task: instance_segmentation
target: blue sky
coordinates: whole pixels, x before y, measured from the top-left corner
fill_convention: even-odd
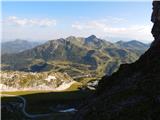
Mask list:
[[[152,10],[152,6],[151,2],[88,2],[52,2],[46,2],[3,2],[2,5],[2,37],[4,41],[19,38],[19,39],[38,40],[48,40],[53,39],[70,36],[72,35],[86,37],[92,34],[94,34],[102,38],[120,38],[125,40],[134,39],[140,40],[144,42],[149,42],[153,40],[153,39],[150,33],[152,25],[150,18]]]

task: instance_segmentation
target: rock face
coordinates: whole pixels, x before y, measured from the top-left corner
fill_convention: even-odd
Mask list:
[[[154,3],[153,1],[153,11],[151,20],[154,24],[154,25],[152,29],[152,33],[155,39],[155,40],[152,44],[152,46],[158,47],[158,45],[160,41],[160,4],[159,6],[160,2],[159,1],[155,1]]]
[[[39,73],[25,72],[11,71],[9,72],[5,71],[1,71],[1,79],[0,90],[5,91],[23,90],[57,90],[64,90],[70,87],[70,85],[74,84],[75,82],[67,73],[53,72],[45,72]]]
[[[155,39],[150,48],[145,54],[141,56],[139,60],[134,63],[121,65],[119,70],[115,73],[109,77],[105,76],[103,77],[98,86],[97,94],[91,99],[86,101],[81,107],[79,112],[74,119],[79,120],[160,120],[160,64],[160,1],[153,1],[153,8],[152,21],[154,24],[152,31],[152,33]]]

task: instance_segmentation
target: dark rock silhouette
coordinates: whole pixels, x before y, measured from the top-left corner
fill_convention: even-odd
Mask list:
[[[153,8],[152,19],[151,19],[154,24],[152,31],[154,38],[155,39],[150,48],[145,54],[141,56],[139,60],[134,63],[121,65],[119,70],[111,76],[104,76],[99,83],[96,95],[89,99],[85,101],[83,105],[81,106],[80,110],[74,119],[79,120],[160,120],[160,1],[153,1]]]
[[[158,47],[160,47],[160,46],[158,46],[158,45],[160,41],[160,4],[159,6],[160,2],[160,1],[154,1],[153,4],[153,11],[151,20],[154,24],[153,28],[152,29],[152,33],[155,39],[155,40],[152,44],[152,46]]]

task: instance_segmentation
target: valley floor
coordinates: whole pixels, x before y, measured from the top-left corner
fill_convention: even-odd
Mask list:
[[[83,91],[85,90],[76,90],[74,91],[63,91],[59,92],[47,91],[23,91],[5,92],[1,92],[1,102],[2,108],[1,106],[2,114],[2,120],[23,120],[21,119],[28,120],[33,120],[31,119],[38,120],[45,120],[43,119],[52,120],[61,120],[65,118],[66,120],[70,120],[71,118],[78,109],[79,106],[83,101],[84,100],[94,93],[94,91],[89,90]]]

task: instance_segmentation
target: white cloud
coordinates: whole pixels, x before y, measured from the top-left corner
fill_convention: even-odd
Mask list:
[[[95,34],[101,37],[109,36],[118,37],[125,37],[135,39],[148,41],[152,41],[153,37],[152,39],[151,31],[152,25],[148,24],[149,25],[130,25],[122,27],[123,24],[120,26],[116,24],[110,24],[104,20],[91,20],[93,21],[77,22],[76,22],[72,24],[72,28],[79,31],[80,32],[86,33]],[[117,22],[122,19],[114,18],[117,19]],[[125,23],[124,24],[125,26]]]
[[[57,21],[53,19],[47,19],[49,18],[41,19],[35,19],[21,18],[14,16],[9,16],[6,21],[8,22],[4,22],[12,25],[27,26],[55,26],[57,23]]]
[[[7,39],[21,38],[21,39],[30,37],[34,39],[41,39],[45,40],[55,38],[66,37],[71,35],[80,36],[86,37],[92,34],[94,34],[99,37],[104,38],[108,37],[125,38],[129,38],[134,39],[141,40],[145,42],[150,42],[154,39],[153,38],[151,34],[152,23],[148,24],[132,24],[128,21],[122,18],[110,17],[106,17],[103,19],[98,19],[94,20],[88,19],[84,19],[74,22],[72,22],[72,24],[68,23],[69,22],[62,22],[60,26],[56,26],[58,22],[54,19],[49,19],[47,18],[43,19],[31,18],[33,19],[26,18],[22,18],[14,16],[7,17],[9,18],[4,19],[2,25],[3,29],[2,33],[4,38]],[[31,30],[31,27],[26,27],[28,26],[33,26]],[[68,24],[71,26],[69,28]],[[41,27],[44,26],[46,27]],[[57,27],[52,27],[55,26]]]
[[[107,22],[109,24],[115,24],[119,23],[120,24],[121,23],[128,22],[126,19],[117,17],[109,16],[108,16],[103,19],[97,21]]]
[[[84,22],[86,23],[74,22],[76,23],[72,24],[72,28],[74,28],[79,30],[92,29],[96,29],[94,28],[99,29],[105,29],[106,26],[107,25],[102,22],[96,21],[92,20],[94,21]]]

